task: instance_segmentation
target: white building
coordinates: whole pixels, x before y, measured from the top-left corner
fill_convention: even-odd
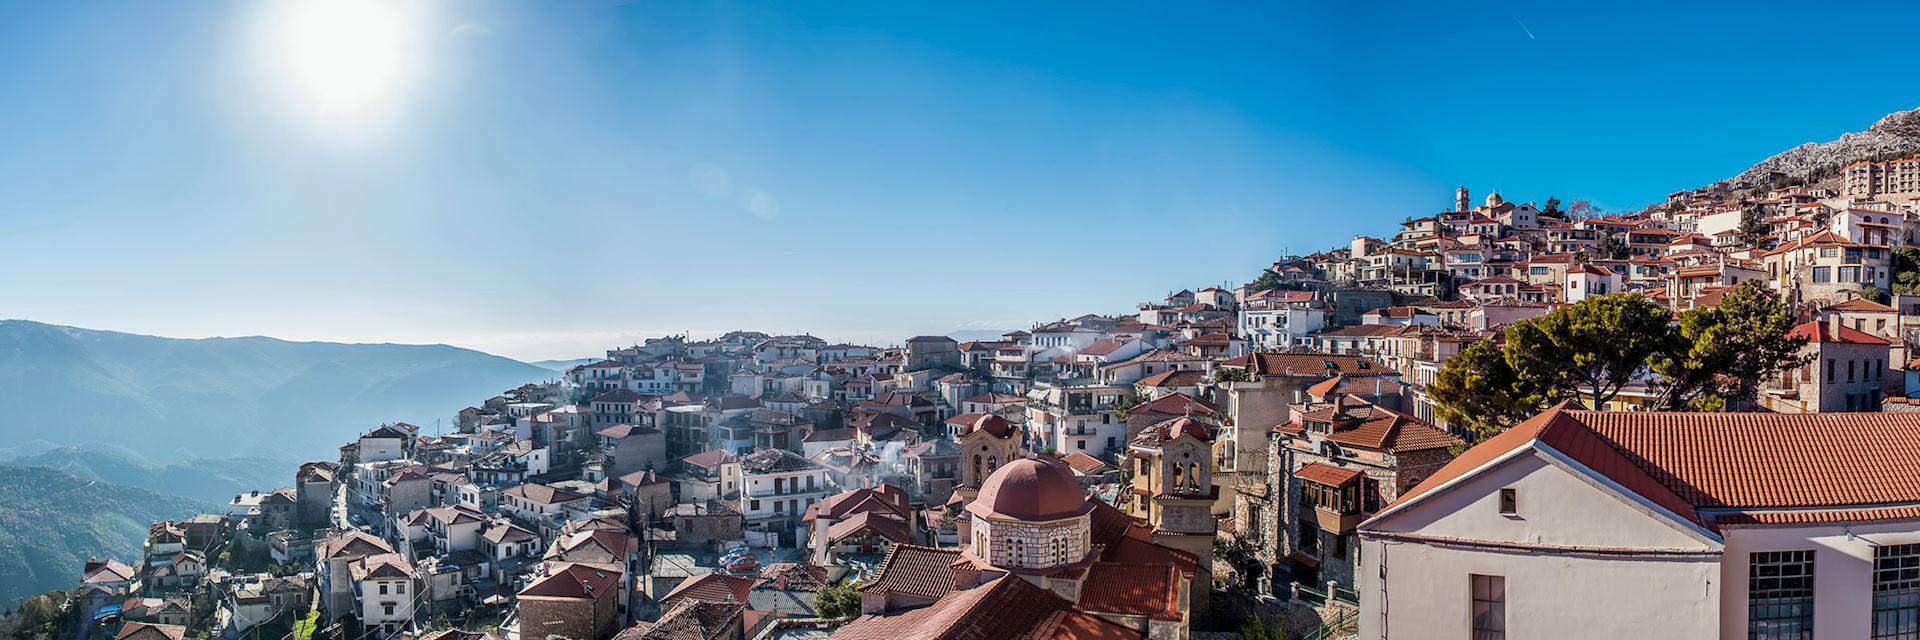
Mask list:
[[[1581,638],[1900,638],[1920,629],[1920,414],[1608,413],[1574,410],[1565,403],[1471,449],[1359,527],[1364,567],[1360,574],[1360,638]]]
[[[350,565],[361,622],[366,627],[378,627],[382,632],[393,633],[410,625],[414,615],[414,603],[418,600],[413,577],[413,565],[398,554],[388,553],[368,556]]]
[[[797,520],[805,513],[806,507],[831,494],[826,468],[789,451],[776,449],[758,451],[743,458],[739,463],[742,476],[741,483],[740,510],[746,521]]]
[[[1254,351],[1275,350],[1307,345],[1311,342],[1311,336],[1325,326],[1327,313],[1324,309],[1310,308],[1303,305],[1284,304],[1261,308],[1242,307],[1238,315],[1239,333],[1250,341],[1249,349]]]

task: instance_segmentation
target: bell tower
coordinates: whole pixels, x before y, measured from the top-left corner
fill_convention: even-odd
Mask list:
[[[1470,197],[1468,187],[1462,186],[1456,190],[1456,197],[1455,212],[1464,213],[1470,211]]]

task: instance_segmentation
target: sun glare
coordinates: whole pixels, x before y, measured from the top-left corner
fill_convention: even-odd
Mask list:
[[[419,69],[416,17],[407,4],[382,0],[291,0],[260,5],[264,13],[255,34],[254,61],[266,64],[266,71],[280,87],[294,110],[306,112],[325,123],[363,125],[370,120],[398,108]]]

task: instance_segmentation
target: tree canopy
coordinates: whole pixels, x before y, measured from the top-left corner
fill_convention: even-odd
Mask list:
[[[1750,280],[1725,294],[1719,305],[1695,308],[1680,314],[1670,349],[1655,358],[1652,369],[1663,379],[1662,408],[1669,410],[1719,410],[1731,406],[1751,405],[1757,398],[1760,382],[1808,362],[1802,352],[1807,339],[1787,336],[1795,323],[1785,304],[1770,290]]]
[[[1656,394],[1654,407],[1667,410],[1715,410],[1755,401],[1761,381],[1803,364],[1804,339],[1787,336],[1793,321],[1783,302],[1759,284],[1749,282],[1728,293],[1717,306],[1692,309],[1675,317],[1661,306],[1634,292],[1600,296],[1512,325],[1500,340],[1478,341],[1448,361],[1429,388],[1439,418],[1486,438],[1564,400],[1575,400],[1590,408],[1603,408],[1631,383],[1646,382]]]

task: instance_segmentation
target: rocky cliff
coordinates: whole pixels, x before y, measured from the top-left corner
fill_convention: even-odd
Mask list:
[[[1770,173],[1778,172],[1796,178],[1806,178],[1833,170],[1858,160],[1920,152],[1920,109],[1888,114],[1864,131],[1843,134],[1838,140],[1820,143],[1809,142],[1770,157],[1731,179],[1736,183],[1758,184],[1766,180]]]

